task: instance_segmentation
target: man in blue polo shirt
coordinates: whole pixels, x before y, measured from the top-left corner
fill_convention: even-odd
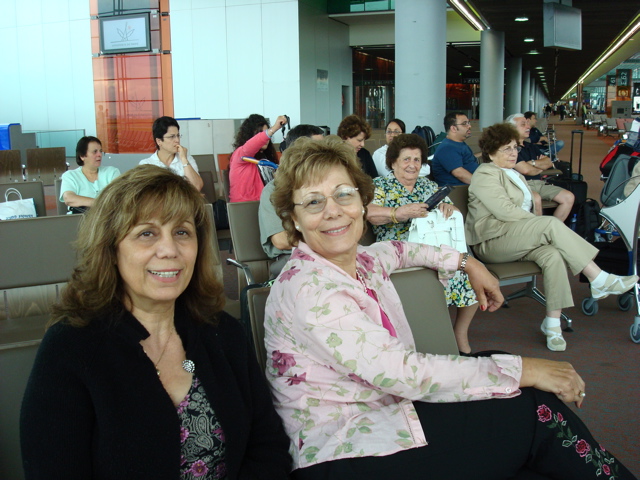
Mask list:
[[[444,126],[447,136],[436,150],[432,163],[432,175],[439,186],[450,185],[461,185],[470,184],[472,174],[479,165],[477,159],[470,148],[464,141],[471,136],[471,124],[466,115],[460,112],[453,112],[446,115],[444,119]]]

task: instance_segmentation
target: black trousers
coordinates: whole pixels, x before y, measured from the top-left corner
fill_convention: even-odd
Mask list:
[[[517,398],[455,403],[414,403],[429,444],[423,447],[406,450],[387,456],[351,458],[325,462],[294,471],[291,477],[297,480],[351,480],[355,479],[376,480],[410,479],[433,480],[493,480],[517,478],[549,478],[561,480],[616,479],[636,479],[613,455],[600,446],[577,415],[554,395],[531,388],[525,388]],[[541,475],[522,473],[523,468]]]

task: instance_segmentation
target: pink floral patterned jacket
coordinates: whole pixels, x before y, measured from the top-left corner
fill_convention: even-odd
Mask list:
[[[413,337],[399,298],[389,276],[396,269],[423,265],[438,271],[441,282],[445,283],[457,270],[459,253],[451,248],[391,241],[358,248],[357,269],[369,287],[376,292],[379,304],[365,292],[363,285],[301,242],[273,286],[267,302],[265,320],[265,343],[267,351],[267,376],[272,388],[275,406],[292,441],[291,450],[295,469],[326,461],[357,456],[389,455],[401,450],[427,445],[425,434],[413,406],[413,401],[440,402],[457,402],[517,396],[521,371],[521,357],[509,355],[495,355],[489,358],[474,358],[440,355],[428,355],[416,352]],[[387,314],[397,332],[397,339],[383,326],[380,308]]]

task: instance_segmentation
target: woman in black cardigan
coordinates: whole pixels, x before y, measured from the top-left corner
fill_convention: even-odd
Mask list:
[[[143,478],[164,479],[285,479],[290,469],[289,440],[272,405],[271,397],[252,350],[236,320],[223,313],[223,292],[213,269],[211,222],[201,197],[187,181],[167,170],[147,165],[130,170],[106,187],[82,223],[78,237],[79,262],[59,304],[54,305],[52,323],[41,344],[26,391],[21,412],[21,443],[26,478],[104,479]]]

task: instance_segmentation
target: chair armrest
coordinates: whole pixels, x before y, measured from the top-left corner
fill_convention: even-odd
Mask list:
[[[236,261],[235,259],[227,258],[226,262],[230,265],[233,265],[242,270],[244,273],[247,285],[252,285],[256,283],[249,267],[247,264]]]

